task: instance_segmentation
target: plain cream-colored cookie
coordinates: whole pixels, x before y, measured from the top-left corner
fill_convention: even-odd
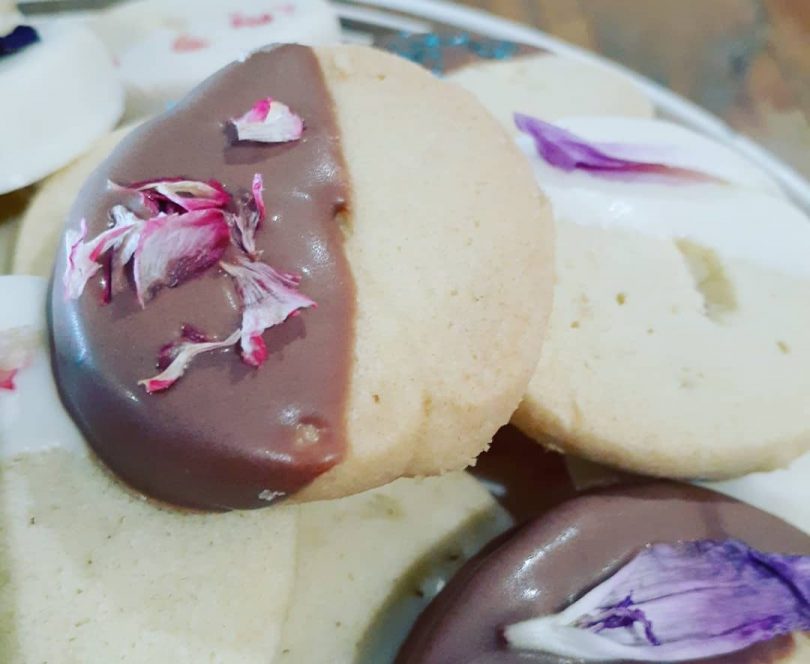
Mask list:
[[[77,193],[86,179],[133,127],[127,126],[105,135],[84,155],[42,182],[20,220],[20,227],[11,260],[11,271],[16,274],[33,275],[47,277],[51,275],[57,252],[61,247],[60,243],[65,219]]]
[[[510,139],[472,95],[434,77],[420,67],[394,56],[360,46],[317,50],[336,109],[353,191],[353,214],[345,248],[357,288],[354,364],[348,413],[349,450],[345,460],[301,492],[301,499],[332,498],[383,484],[402,476],[431,475],[462,468],[472,463],[515,409],[539,351],[550,305],[552,285],[553,224],[546,201],[534,193],[531,173]],[[533,306],[526,306],[526,293],[532,293]]]
[[[301,505],[296,576],[290,608],[283,629],[279,664],[372,664],[391,661],[419,614],[461,565],[513,522],[479,482],[464,472],[423,479],[401,479],[386,486],[356,496]]]
[[[586,115],[604,115],[652,117],[655,112],[652,103],[642,89],[628,77],[613,69],[554,54],[527,55],[504,61],[484,61],[466,66],[447,75],[447,79],[473,92],[492,114],[514,133],[513,114],[517,111],[552,121],[563,117]]]
[[[536,438],[551,436],[560,450],[627,470],[665,477],[720,478],[781,467],[810,447],[810,341],[805,331],[810,323],[810,223],[805,215],[776,193],[771,182],[726,149],[694,136],[687,151],[669,151],[677,165],[703,169],[726,180],[727,184],[669,184],[601,179],[581,172],[567,173],[552,168],[535,156],[530,140],[522,144],[535,166],[537,178],[553,203],[557,225],[557,280],[552,318],[540,362],[514,422]],[[569,119],[564,126],[589,140],[633,142],[635,122],[649,143],[653,121]],[[675,136],[665,125],[663,135]]]

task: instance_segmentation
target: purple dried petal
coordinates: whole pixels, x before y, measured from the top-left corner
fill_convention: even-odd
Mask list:
[[[35,43],[40,41],[40,37],[36,29],[31,26],[25,25],[17,25],[11,32],[4,36],[0,37],[0,57],[11,55],[22,50]]]
[[[687,182],[725,183],[725,181],[705,172],[666,164],[664,160],[658,161],[637,158],[641,148],[647,154],[655,154],[656,150],[655,146],[643,146],[628,144],[611,144],[590,142],[558,126],[524,114],[514,113],[515,124],[518,129],[532,138],[539,156],[550,165],[567,172],[581,170],[601,177],[632,176],[652,176],[676,181]]]
[[[755,643],[793,632],[810,630],[810,556],[794,556],[760,552],[739,541],[705,541],[650,545],[615,574],[559,614],[530,620],[506,628],[505,635],[512,647],[553,652],[559,655],[586,659],[618,659],[668,662],[712,657],[741,650]]]

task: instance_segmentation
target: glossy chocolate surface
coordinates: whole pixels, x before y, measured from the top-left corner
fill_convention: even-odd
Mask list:
[[[572,660],[549,654],[510,651],[501,640],[500,630],[505,626],[543,614],[557,612],[630,560],[636,552],[649,543],[685,540],[739,538],[762,550],[810,555],[810,537],[774,517],[742,503],[702,489],[667,483],[655,483],[599,492],[575,498],[511,533],[470,561],[423,613],[397,659],[397,664],[569,664]],[[791,635],[771,640],[732,654],[698,661],[715,664],[762,664],[779,661],[790,654],[795,646]]]
[[[147,496],[178,505],[211,510],[264,507],[276,496],[294,492],[340,461],[345,451],[345,414],[353,348],[354,282],[342,246],[342,235],[336,216],[348,207],[350,192],[332,100],[313,50],[302,46],[283,46],[253,54],[244,62],[232,64],[203,83],[172,110],[134,131],[85,184],[70,214],[67,227],[74,228],[86,217],[90,238],[107,227],[110,207],[127,201],[107,186],[108,179],[123,184],[163,177],[219,180],[235,196],[248,190],[255,172],[263,175],[268,218],[256,235],[263,260],[280,270],[304,275],[300,290],[319,304],[263,334],[270,354],[258,370],[243,363],[234,349],[198,356],[181,379],[166,392],[149,395],[137,381],[155,375],[158,349],[177,337],[184,323],[221,340],[240,326],[240,306],[232,281],[217,267],[174,288],[164,288],[141,310],[131,285],[115,294],[111,303],[102,306],[99,279],[92,279],[80,300],[65,301],[61,285],[65,257],[56,266],[51,311],[54,373],[65,405],[99,457],[120,477]],[[306,121],[303,139],[286,144],[236,143],[226,123],[267,95],[286,103]],[[313,443],[302,426],[313,425],[320,434]],[[236,248],[224,257],[236,258]]]

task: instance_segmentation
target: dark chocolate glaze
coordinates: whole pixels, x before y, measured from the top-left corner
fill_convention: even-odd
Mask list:
[[[243,364],[236,349],[197,356],[184,376],[167,392],[149,395],[137,381],[155,375],[158,349],[178,336],[182,324],[190,324],[208,335],[222,340],[240,326],[239,304],[231,279],[216,268],[179,286],[160,290],[142,311],[130,286],[115,294],[110,305],[100,305],[101,285],[92,279],[79,301],[65,301],[61,284],[65,257],[57,262],[51,305],[52,365],[63,402],[99,457],[117,474],[145,495],[181,506],[213,510],[265,507],[274,491],[290,495],[339,462],[345,453],[345,413],[350,375],[355,300],[353,279],[342,246],[342,232],[336,218],[349,204],[349,186],[332,99],[313,49],[290,45],[259,52],[216,73],[170,111],[133,132],[96,171],[82,189],[69,217],[68,228],[77,228],[81,217],[87,220],[90,238],[107,227],[109,208],[126,200],[106,186],[109,179],[122,184],[160,177],[181,176],[197,180],[218,179],[234,194],[248,190],[255,172],[263,174],[268,217],[256,237],[263,259],[278,269],[303,274],[301,290],[319,304],[263,334],[271,355],[259,370]],[[229,118],[239,116],[257,100],[268,95],[281,100],[306,120],[303,139],[287,144],[234,143],[226,125]],[[320,431],[319,441],[309,444],[300,437],[301,424],[314,424]]]
[[[514,57],[542,52],[537,48],[504,40],[499,40],[468,32],[439,31],[428,33],[386,33],[375,38],[375,45],[417,63],[439,75],[449,73],[465,66],[487,60],[506,60]]]
[[[469,470],[477,478],[488,486],[497,500],[511,515],[517,525],[542,514],[577,494],[566,465],[564,456],[541,445],[511,425],[506,425],[497,432],[489,449],[478,457],[475,466]]]
[[[611,574],[648,543],[686,540],[739,538],[765,551],[810,555],[810,537],[773,516],[710,491],[671,483],[657,483],[615,489],[584,495],[567,502],[518,529],[467,563],[420,617],[398,657],[396,664],[570,664],[573,660],[542,653],[515,652],[507,649],[500,636],[502,627],[547,613],[556,613]],[[761,664],[776,662],[789,655],[795,646],[792,636],[783,636],[728,655],[701,660],[705,664]]]

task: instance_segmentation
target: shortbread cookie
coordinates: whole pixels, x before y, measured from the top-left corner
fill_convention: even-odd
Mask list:
[[[448,74],[447,79],[473,92],[494,116],[515,133],[513,115],[517,111],[552,121],[569,116],[609,115],[622,116],[651,117],[654,113],[652,102],[638,85],[628,77],[610,68],[577,60],[570,57],[544,53],[523,56],[504,61],[486,61],[469,65]]]
[[[425,479],[401,479],[386,486],[356,496],[301,505],[297,564],[291,604],[284,624],[279,663],[302,662],[340,664],[390,662],[420,612],[464,562],[513,523],[480,483],[462,471]]]
[[[256,54],[216,75],[167,114],[133,132],[88,181],[69,217],[66,243],[72,250],[57,262],[52,303],[55,374],[66,405],[100,457],[138,490],[170,502],[211,509],[258,507],[294,493],[301,500],[343,496],[383,484],[403,475],[430,475],[464,467],[476,457],[518,403],[539,352],[550,297],[552,236],[549,210],[536,189],[525,160],[500,127],[470,95],[393,56],[357,46],[326,49],[286,46]],[[96,237],[106,244],[94,256]],[[189,362],[187,355],[211,350]]]
[[[665,157],[674,167],[695,169],[722,182],[646,181],[627,173],[614,180],[578,170],[566,172],[539,159],[530,140],[523,143],[542,186],[553,202],[558,232],[557,277],[553,313],[541,360],[514,421],[525,431],[537,437],[552,436],[558,449],[630,471],[668,477],[721,478],[780,467],[810,447],[810,372],[810,342],[805,332],[810,322],[810,312],[805,304],[810,296],[810,223],[806,216],[776,193],[769,179],[724,148],[695,137],[663,148],[680,133],[656,121],[571,119],[562,124],[572,132],[591,141],[635,143],[637,135],[645,142],[632,148]],[[656,144],[652,137],[657,127],[669,138]]]
[[[113,149],[132,129],[131,125],[110,133],[99,139],[87,153],[64,168],[46,179],[40,184],[20,219],[20,226],[11,261],[11,271],[16,274],[49,277],[52,273],[55,260],[61,245],[64,224],[77,193],[86,179],[110,153]]]
[[[340,25],[335,11],[326,0],[230,0],[226,3],[216,0],[134,0],[101,12],[91,24],[117,58],[119,74],[126,90],[126,119],[134,119],[163,111],[220,68],[256,49],[272,43],[334,44],[340,42]]]
[[[5,128],[0,134],[0,194],[19,189],[39,180],[76,158],[116,124],[123,110],[123,90],[110,57],[98,37],[84,26],[46,25],[38,29],[38,40],[16,52],[0,57],[0,90],[5,91],[0,109],[0,126]]]

